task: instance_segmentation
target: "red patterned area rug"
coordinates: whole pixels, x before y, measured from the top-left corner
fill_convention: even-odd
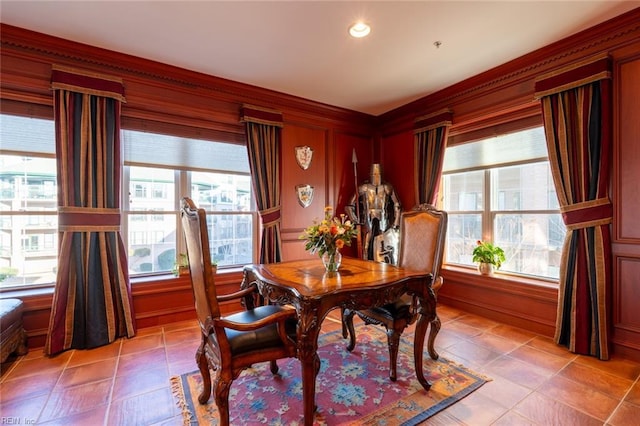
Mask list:
[[[347,342],[338,331],[320,336],[318,353],[322,363],[316,384],[316,411],[313,425],[416,425],[457,402],[490,380],[464,367],[442,358],[434,362],[425,351],[425,375],[432,384],[430,391],[425,391],[415,378],[412,341],[407,338],[402,339],[398,357],[397,382],[392,382],[388,377],[388,350],[386,336],[381,326],[360,326],[356,328],[357,342],[353,352],[346,351]],[[300,365],[296,358],[278,361],[279,371],[275,376],[270,372],[268,363],[262,363],[244,371],[232,384],[230,392],[230,425],[300,425],[304,424]],[[184,425],[219,425],[219,416],[212,396],[207,405],[199,405],[197,398],[203,388],[199,371],[172,378],[173,392],[184,414]]]

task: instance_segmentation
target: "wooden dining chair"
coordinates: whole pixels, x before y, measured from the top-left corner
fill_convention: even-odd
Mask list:
[[[201,331],[202,340],[196,353],[196,361],[203,379],[203,389],[198,398],[199,404],[207,404],[213,387],[214,398],[220,415],[220,425],[229,425],[229,406],[228,397],[232,382],[246,368],[257,363],[269,361],[272,373],[276,374],[278,370],[276,359],[296,357],[296,338],[297,316],[296,311],[292,307],[273,305],[260,306],[223,317],[220,310],[219,302],[243,299],[248,302],[243,306],[253,306],[257,293],[255,284],[233,294],[217,295],[211,260],[205,211],[196,207],[190,198],[182,198],[181,218],[186,242],[189,268],[195,303],[196,312]],[[215,373],[215,379],[212,387],[210,369]]]
[[[444,280],[440,275],[447,227],[447,213],[427,204],[420,204],[410,211],[402,212],[400,223],[399,254],[398,266],[408,269],[422,271],[432,274],[432,280],[429,284],[435,297]],[[416,321],[418,313],[416,297],[405,295],[394,302],[381,306],[359,311],[347,309],[343,310],[343,336],[350,339],[347,349],[351,352],[355,347],[356,337],[352,319],[356,314],[367,324],[383,325],[387,331],[390,362],[390,380],[395,381],[397,377],[397,358],[400,339],[403,330]],[[432,359],[437,359],[439,355],[435,350],[434,342],[441,325],[437,313],[433,312],[428,342],[428,351]]]

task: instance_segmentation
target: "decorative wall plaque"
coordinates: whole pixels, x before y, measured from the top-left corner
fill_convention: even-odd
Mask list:
[[[299,204],[304,208],[308,207],[312,203],[314,191],[314,187],[310,185],[307,184],[303,185],[296,185],[296,192]]]
[[[313,154],[313,149],[308,146],[299,146],[295,147],[295,151],[296,159],[298,164],[303,170],[307,170],[311,163]]]

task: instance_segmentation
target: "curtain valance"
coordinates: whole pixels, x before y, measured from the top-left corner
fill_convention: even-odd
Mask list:
[[[51,88],[55,90],[58,89],[66,90],[78,93],[82,93],[109,98],[112,98],[124,103],[126,102],[123,82],[121,78],[94,73],[89,71],[75,69],[57,65],[53,65],[52,69],[51,84]]]
[[[453,117],[453,112],[448,109],[444,109],[433,113],[418,117],[414,121],[414,134],[427,131],[435,128],[442,127],[446,127],[451,126]]]
[[[283,127],[283,117],[281,112],[266,108],[250,105],[243,105],[240,112],[240,122],[249,122],[274,126],[279,127]]]
[[[566,91],[578,87],[600,80],[611,78],[611,61],[607,53],[593,57],[584,60],[543,75],[537,78],[535,82],[535,98],[539,99],[545,96]]]

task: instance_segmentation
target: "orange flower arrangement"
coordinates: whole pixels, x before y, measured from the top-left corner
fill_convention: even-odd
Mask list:
[[[351,246],[351,241],[356,235],[357,230],[350,220],[349,221],[344,213],[337,217],[333,217],[333,211],[332,207],[328,206],[324,208],[325,218],[319,222],[314,221],[314,224],[306,228],[303,233],[299,238],[306,240],[305,249],[312,253],[318,253],[320,257],[325,253],[334,254],[338,250],[345,246]]]

